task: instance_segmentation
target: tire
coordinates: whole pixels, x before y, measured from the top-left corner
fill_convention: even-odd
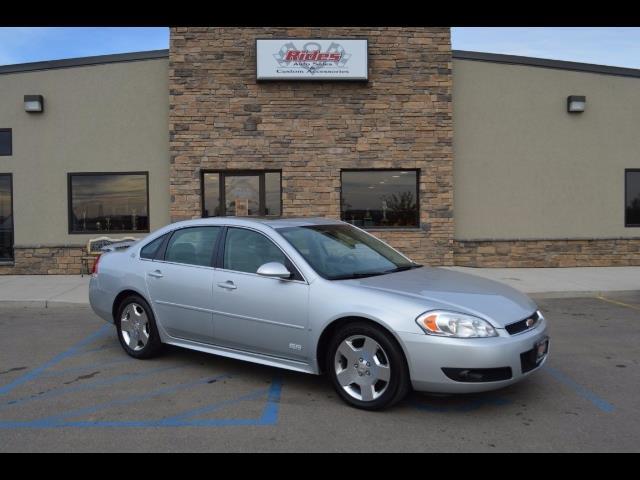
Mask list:
[[[367,322],[353,322],[338,328],[330,342],[325,368],[338,394],[346,403],[357,408],[368,410],[380,410],[391,407],[403,399],[410,390],[410,378],[405,358],[401,348],[392,336],[382,328]]]
[[[147,359],[158,355],[162,348],[162,344],[153,313],[147,302],[141,297],[133,294],[123,299],[118,307],[115,322],[120,343],[125,352],[132,357],[138,359]]]

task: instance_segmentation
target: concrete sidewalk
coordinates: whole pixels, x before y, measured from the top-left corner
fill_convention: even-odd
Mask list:
[[[9,276],[0,276],[0,302],[17,303],[29,306],[39,306],[46,307],[51,303],[88,304],[88,288],[90,276],[70,275],[13,275]]]
[[[573,297],[640,290],[640,267],[592,267],[570,268],[492,268],[444,267],[453,270],[467,273],[502,282],[535,297]],[[88,286],[90,277],[52,275],[48,276],[30,275],[0,276],[0,302],[7,302],[46,307],[52,303],[88,304]]]
[[[449,269],[471,274],[505,283],[519,290],[537,297],[565,297],[593,295],[615,292],[640,291],[640,267],[587,267],[565,268],[481,268],[459,267],[444,267]]]

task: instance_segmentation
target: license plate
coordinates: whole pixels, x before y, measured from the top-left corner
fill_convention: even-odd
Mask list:
[[[547,353],[548,351],[549,340],[550,339],[546,338],[539,342],[535,345],[536,357],[536,362],[540,361]]]

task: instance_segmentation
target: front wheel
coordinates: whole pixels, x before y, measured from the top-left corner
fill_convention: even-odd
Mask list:
[[[349,404],[358,408],[370,410],[378,410],[390,407],[404,398],[410,389],[410,379],[403,353],[396,341],[385,331],[381,328],[365,322],[349,323],[338,330],[330,343],[326,369],[338,394]]]
[[[140,359],[150,358],[158,354],[162,346],[153,313],[146,301],[137,295],[131,295],[122,301],[117,311],[116,324],[119,341],[126,353],[135,358]]]

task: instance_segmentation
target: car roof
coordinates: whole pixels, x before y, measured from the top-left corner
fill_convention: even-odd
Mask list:
[[[319,217],[295,217],[289,218],[283,217],[281,218],[256,218],[255,221],[265,224],[274,228],[278,228],[300,226],[325,225],[338,224],[345,223],[341,221],[334,219]],[[231,217],[235,219],[240,217]],[[246,220],[244,216],[243,220]]]
[[[188,226],[196,224],[201,225],[206,224],[217,225],[221,224],[226,225],[242,225],[247,226],[259,224],[276,229],[288,227],[322,225],[332,225],[346,223],[339,220],[320,217],[294,217],[290,218],[284,217],[273,218],[259,217],[242,217],[227,216],[223,217],[213,217],[189,220],[177,223],[172,225]]]

